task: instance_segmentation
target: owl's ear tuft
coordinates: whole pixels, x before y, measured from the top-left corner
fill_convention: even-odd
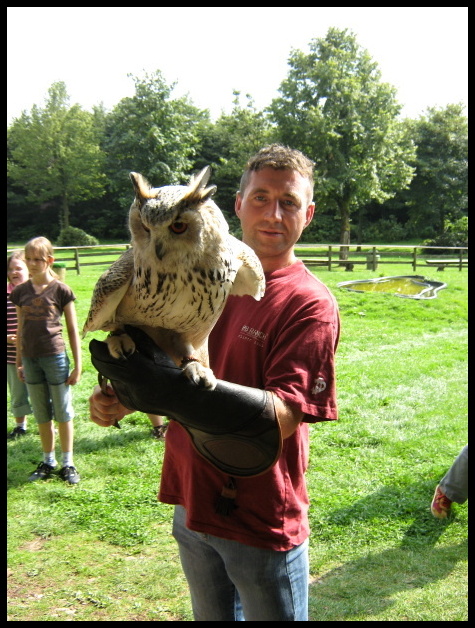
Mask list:
[[[138,173],[134,172],[130,172],[129,175],[132,181],[134,188],[136,197],[141,203],[149,199],[154,198],[153,187],[149,183],[146,178],[142,175]]]
[[[217,189],[218,188],[214,185],[207,187],[206,186],[209,180],[211,174],[211,170],[210,166],[206,166],[201,172],[191,177],[188,187],[188,189],[183,200],[186,204],[193,205],[201,204],[207,201],[213,196]]]
[[[206,186],[209,180],[211,173],[211,167],[209,166],[204,167],[199,173],[193,174],[190,179],[188,186],[189,188],[204,187]]]

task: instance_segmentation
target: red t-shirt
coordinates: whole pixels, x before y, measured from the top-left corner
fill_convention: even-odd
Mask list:
[[[282,551],[300,544],[309,536],[308,511],[309,503],[305,479],[309,455],[309,423],[337,419],[334,353],[338,344],[340,327],[337,303],[332,294],[301,262],[266,275],[266,293],[259,303],[249,296],[230,298],[209,339],[210,364],[219,379],[274,392],[283,400],[299,408],[304,414],[303,421],[292,436],[284,440],[282,453],[274,467],[260,476],[235,479],[237,489],[236,508],[229,516],[215,513],[215,504],[229,476],[217,470],[196,453],[186,432],[178,423],[171,421],[167,433],[159,500],[165,503],[183,505],[187,511],[187,527],[193,530],[241,542],[248,545]]]

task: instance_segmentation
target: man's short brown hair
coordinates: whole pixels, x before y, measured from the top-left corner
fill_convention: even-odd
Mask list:
[[[310,202],[312,199],[314,183],[313,176],[315,164],[300,151],[276,143],[264,147],[248,160],[243,174],[241,178],[239,192],[242,197],[248,184],[251,172],[258,171],[264,168],[269,167],[278,170],[295,170],[309,181],[310,189]]]

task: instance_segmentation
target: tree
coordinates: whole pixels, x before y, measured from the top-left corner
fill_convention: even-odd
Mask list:
[[[63,81],[52,84],[48,92],[49,96],[44,109],[34,105],[30,113],[25,112],[11,124],[7,134],[8,148],[7,172],[12,181],[26,191],[26,200],[38,204],[53,202],[59,204],[59,223],[61,228],[70,226],[70,207],[79,201],[100,197],[104,192],[105,177],[102,171],[103,155],[98,144],[93,115],[81,109],[79,105],[68,106],[69,99]]]
[[[459,104],[452,104],[444,108],[428,108],[427,114],[416,120],[406,121],[417,148],[416,174],[405,196],[408,200],[409,210],[409,226],[416,232],[425,233],[426,237],[441,235],[447,230],[447,222],[457,221],[468,208],[468,120],[463,114],[463,106]]]
[[[325,38],[312,40],[308,54],[295,50],[290,54],[288,75],[279,88],[281,96],[273,100],[270,107],[271,115],[278,126],[282,142],[300,149],[315,161],[316,204],[318,210],[337,212],[340,222],[340,244],[350,244],[350,215],[361,206],[373,200],[382,202],[410,183],[414,170],[411,164],[415,155],[414,147],[398,117],[401,109],[395,98],[395,88],[380,81],[380,71],[367,52],[358,46],[354,35],[346,30],[330,28]],[[347,258],[347,249],[342,248],[340,258]]]
[[[198,155],[201,168],[208,164],[212,166],[213,173],[211,182],[217,186],[217,191],[214,199],[225,215],[234,234],[239,236],[240,224],[234,212],[235,196],[244,167],[250,157],[266,144],[272,141],[272,135],[273,131],[269,121],[265,114],[256,110],[251,96],[246,94],[246,103],[243,107],[240,102],[241,96],[239,91],[234,91],[233,109],[230,115],[222,114],[214,124],[208,124],[200,129],[201,149]],[[205,156],[206,163],[202,162]]]
[[[105,123],[104,150],[107,154],[108,186],[120,208],[129,208],[133,197],[133,191],[128,174],[132,171],[141,173],[156,187],[172,184],[183,184],[187,182],[198,146],[197,125],[209,114],[194,107],[187,97],[172,99],[173,84],[168,86],[159,70],[150,75],[146,73],[142,78],[129,75],[135,83],[135,95],[121,100],[107,117]]]

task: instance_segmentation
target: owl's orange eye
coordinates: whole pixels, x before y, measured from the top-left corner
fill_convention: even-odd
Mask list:
[[[179,234],[183,233],[187,230],[188,226],[188,224],[183,222],[175,222],[170,225],[169,229],[173,232],[177,234]]]

